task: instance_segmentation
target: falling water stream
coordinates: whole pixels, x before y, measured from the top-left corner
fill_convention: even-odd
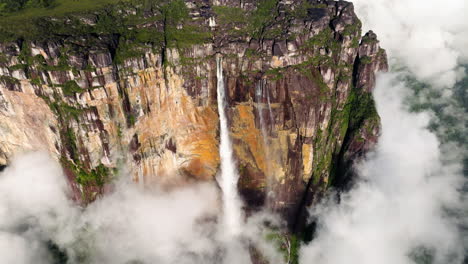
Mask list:
[[[217,88],[218,108],[220,123],[220,145],[219,149],[221,161],[221,172],[218,176],[218,181],[223,193],[223,222],[226,234],[229,237],[239,236],[241,227],[241,205],[237,190],[238,175],[235,162],[233,158],[233,153],[231,140],[229,134],[228,122],[225,111],[226,103],[225,89],[222,65],[222,59],[219,55],[216,59],[217,65]]]
[[[260,128],[263,140],[265,156],[265,160],[266,168],[265,166],[266,196],[266,208],[273,208],[272,200],[274,200],[274,193],[272,189],[272,182],[274,171],[272,167],[272,161],[276,158],[272,152],[268,139],[268,124],[265,119],[264,112],[265,104],[263,101],[264,96],[266,93],[267,102],[269,123],[273,126],[273,116],[271,108],[270,99],[268,92],[269,91],[265,91],[266,79],[262,79],[257,83],[256,88],[256,93],[255,93],[257,104],[257,109],[259,117],[260,124]],[[272,126],[270,130],[273,130]]]
[[[260,126],[263,138],[265,145],[267,144],[267,124],[265,123],[265,119],[263,115],[264,105],[263,101],[264,85],[264,78],[257,83],[256,88],[256,97],[258,113],[260,122]],[[269,108],[269,103],[268,106]]]

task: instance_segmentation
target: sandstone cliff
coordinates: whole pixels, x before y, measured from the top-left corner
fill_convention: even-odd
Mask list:
[[[216,99],[216,54],[222,54],[229,106],[227,110],[240,177],[239,188],[249,211],[266,206],[282,213],[294,229],[305,205],[311,203],[330,185],[345,181],[350,165],[375,143],[379,130],[379,120],[371,94],[376,72],[387,69],[386,52],[381,49],[374,33],[370,32],[361,37],[361,23],[354,13],[353,4],[342,1],[305,1],[265,0],[259,1],[200,0],[196,1],[145,1],[115,5],[89,13],[71,14],[63,17],[38,19],[35,23],[45,31],[29,36],[14,37],[0,45],[0,165],[8,164],[14,155],[23,151],[42,149],[48,151],[63,164],[78,201],[88,203],[105,191],[120,168],[128,169],[135,182],[147,186],[161,184],[169,188],[194,181],[213,181],[219,167],[219,127]]]

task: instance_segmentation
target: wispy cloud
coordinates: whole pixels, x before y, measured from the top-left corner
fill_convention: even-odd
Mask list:
[[[377,32],[383,47],[387,49],[391,58],[396,59],[408,67],[416,75],[419,80],[427,81],[442,87],[452,87],[455,83],[464,73],[463,69],[459,67],[460,63],[468,61],[468,23],[466,17],[468,10],[468,3],[464,0],[450,0],[446,1],[432,0],[354,0],[357,14],[361,18],[366,29],[372,29]]]
[[[377,147],[374,152],[368,155],[368,159],[357,167],[360,178],[356,187],[348,193],[343,195],[339,204],[331,200],[310,211],[319,221],[319,228],[316,239],[302,249],[301,263],[325,263],[329,264],[342,263],[396,263],[400,264],[411,263],[461,263],[463,258],[463,246],[455,218],[450,217],[450,210],[459,210],[463,207],[458,190],[464,178],[460,175],[460,166],[452,163],[447,164],[442,161],[438,138],[426,128],[431,117],[426,113],[409,113],[402,100],[411,92],[396,74],[382,74],[378,78],[375,96],[378,110],[382,119],[382,133]],[[432,262],[415,262],[419,258],[432,259]]]
[[[244,223],[238,239],[225,240],[227,232],[219,222],[220,210],[220,190],[212,183],[197,184],[170,191],[143,189],[127,180],[125,174],[117,183],[114,191],[85,208],[80,208],[70,201],[67,183],[59,165],[45,153],[33,153],[17,158],[0,176],[0,263],[37,264],[51,264],[54,257],[50,250],[50,245],[57,245],[68,257],[69,263],[105,263],[126,264],[133,263],[189,264],[223,263],[227,264],[242,263],[250,263],[249,247],[254,246],[268,259],[277,262],[282,258],[276,249],[276,245],[265,240],[266,234],[271,231],[265,225],[266,221],[272,227],[281,225],[278,219],[266,213],[258,213]]]

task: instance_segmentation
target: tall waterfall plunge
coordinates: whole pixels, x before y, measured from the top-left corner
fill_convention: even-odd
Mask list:
[[[242,213],[241,212],[241,204],[237,190],[238,175],[235,162],[233,158],[233,154],[232,145],[229,134],[228,123],[225,110],[226,104],[224,79],[222,65],[222,59],[219,55],[216,59],[217,65],[217,94],[218,108],[220,123],[220,147],[219,149],[221,161],[221,172],[218,176],[218,181],[223,193],[223,223],[226,235],[230,237],[236,236],[240,234],[241,228]]]

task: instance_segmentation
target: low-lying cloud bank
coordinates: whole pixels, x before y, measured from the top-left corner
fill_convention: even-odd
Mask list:
[[[269,230],[263,225],[266,221],[273,225],[279,224],[275,218],[267,214],[259,214],[251,218],[244,224],[242,236],[226,242],[225,233],[217,219],[220,214],[219,189],[211,183],[200,184],[168,192],[160,190],[145,191],[132,183],[122,180],[117,182],[115,191],[85,208],[80,208],[71,202],[67,183],[59,165],[44,153],[33,153],[17,158],[0,176],[0,263],[31,264],[41,264],[60,263],[67,258],[69,263],[97,263],[132,264],[155,263],[167,264],[174,263],[182,264],[209,263],[250,263],[249,246],[253,245],[276,264],[282,258],[275,249],[275,245],[266,241],[265,236]]]
[[[442,161],[438,138],[426,128],[431,117],[424,113],[409,113],[403,103],[403,98],[408,95],[408,90],[400,80],[396,74],[384,74],[379,76],[375,93],[377,107],[382,119],[382,133],[377,148],[357,169],[361,178],[354,189],[342,196],[340,205],[332,199],[310,212],[319,220],[319,229],[316,239],[302,249],[301,263],[325,263],[329,264],[348,263],[390,263],[394,264],[427,263],[462,263],[464,251],[459,230],[455,219],[450,212],[460,210],[464,207],[458,190],[463,182],[460,172],[460,167],[455,164],[447,164]]]
[[[408,67],[419,80],[429,82],[441,87],[451,88],[464,74],[464,69],[459,66],[468,63],[468,22],[466,18],[468,11],[468,2],[464,0],[449,0],[443,1],[435,0],[353,0],[357,14],[363,22],[364,28],[374,30],[378,35],[383,47],[388,51],[391,58],[396,60]]]
[[[468,236],[462,227],[468,230],[468,204],[466,199],[467,183],[462,167],[463,159],[467,160],[467,112],[466,99],[459,97],[466,95],[467,83],[458,83],[466,74],[465,70],[468,60],[468,21],[466,17],[468,3],[464,0],[353,0],[357,14],[361,18],[365,29],[373,29],[378,35],[382,45],[389,53],[391,73],[379,75],[374,94],[382,124],[382,133],[377,147],[357,169],[359,176],[355,188],[340,196],[340,203],[331,198],[315,208],[311,208],[312,219],[319,222],[315,240],[301,249],[301,263],[335,264],[340,263],[383,263],[401,264],[420,263],[429,264],[464,263],[468,246]]]

